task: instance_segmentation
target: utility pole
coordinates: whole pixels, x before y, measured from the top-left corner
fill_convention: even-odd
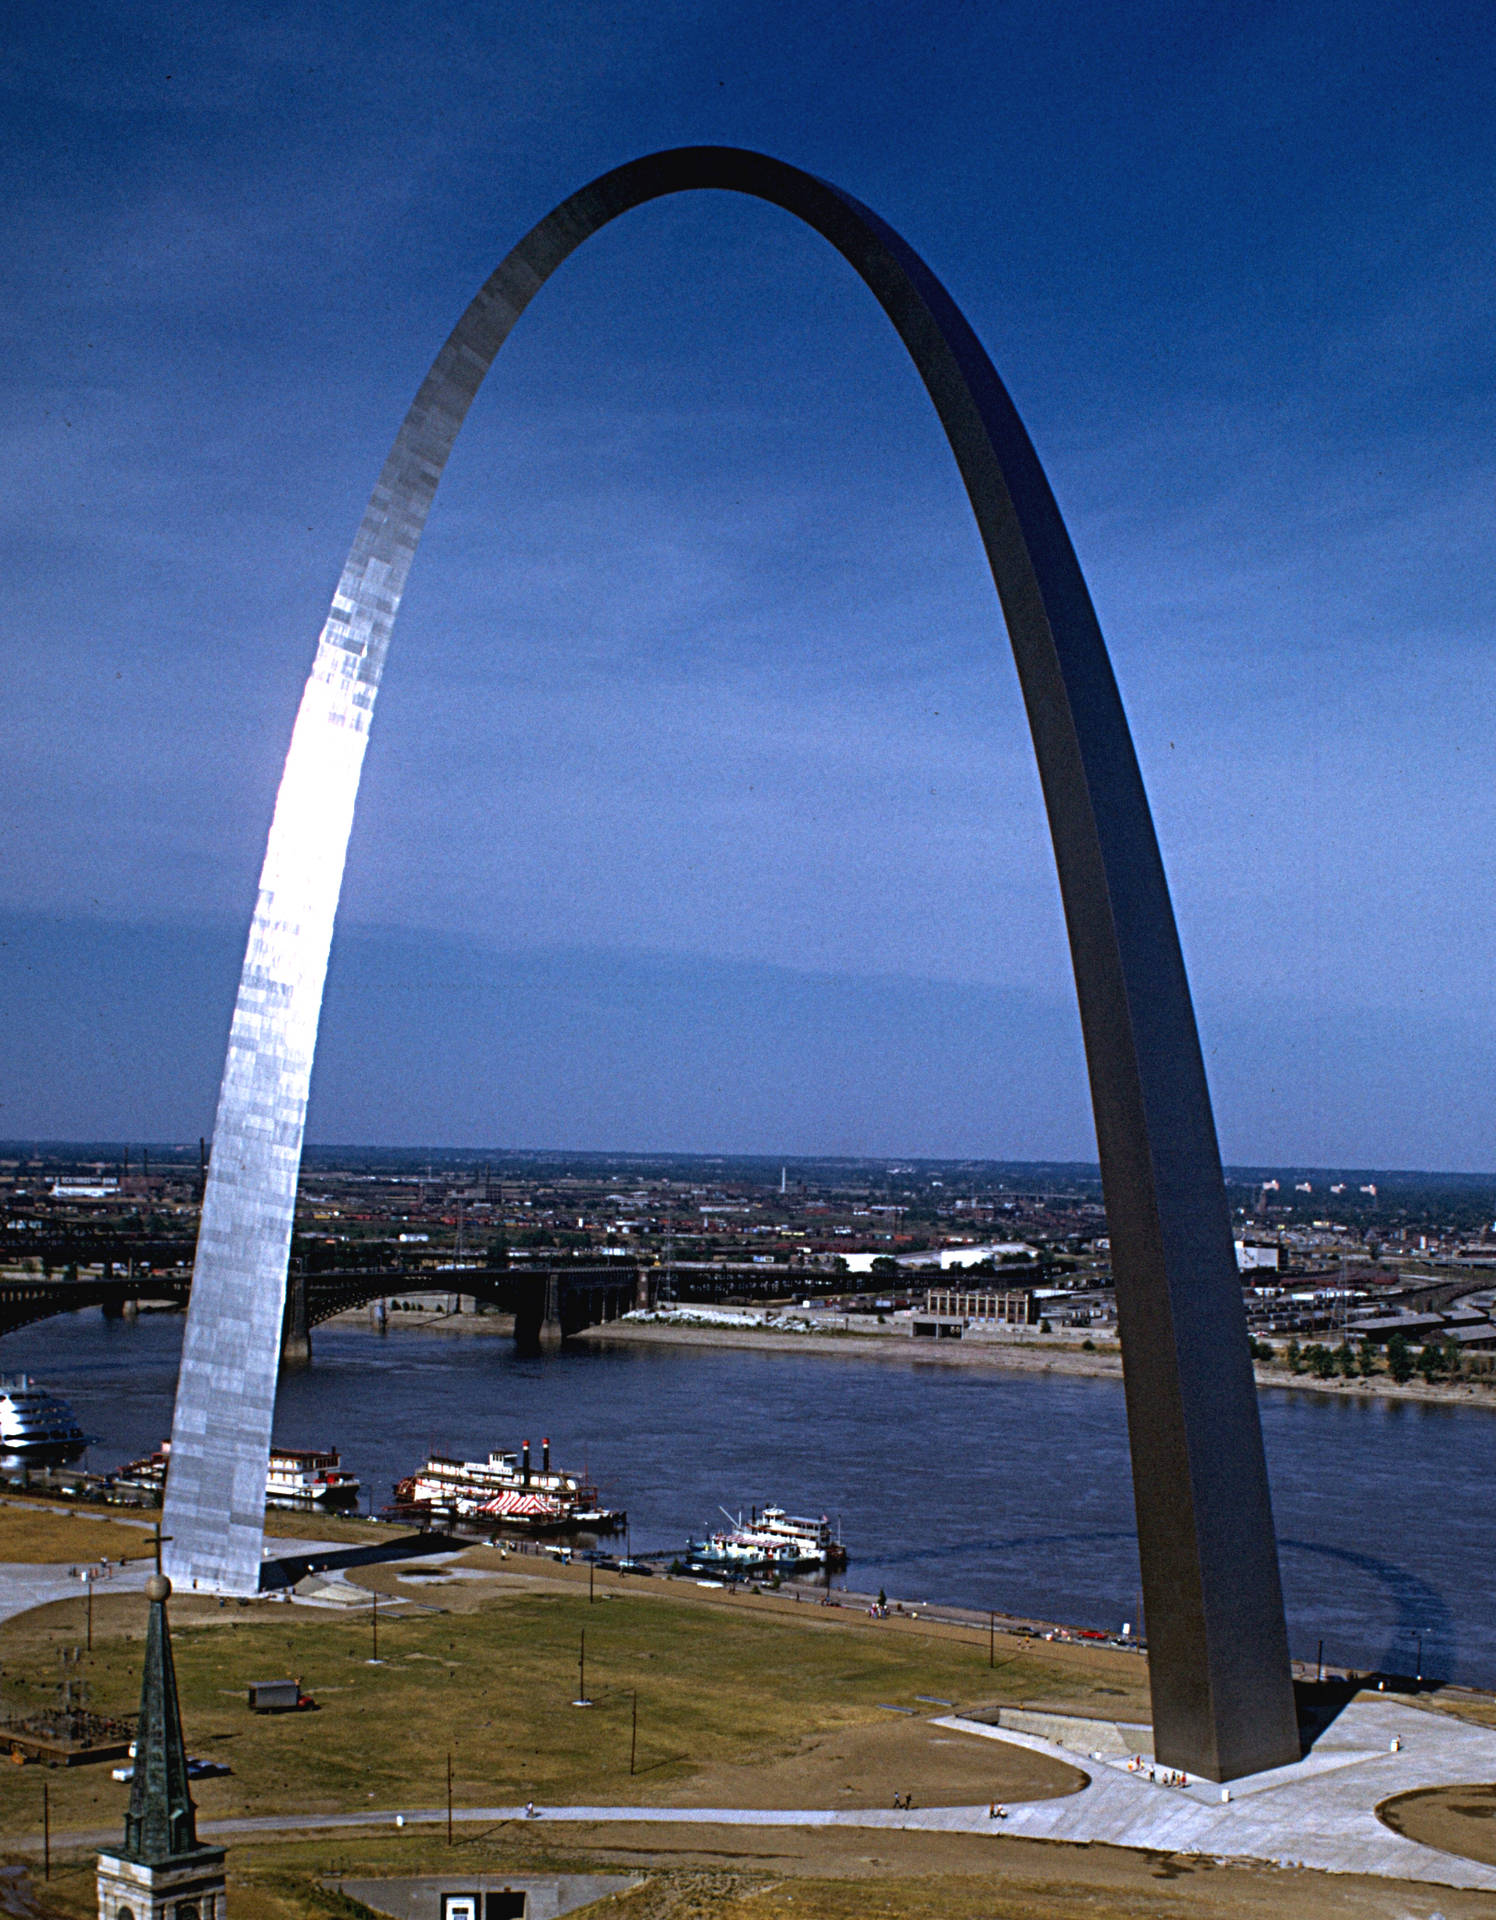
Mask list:
[[[370,1664],[379,1664],[378,1637],[378,1601],[379,1595],[377,1589],[371,1589],[372,1603],[371,1623],[372,1627],[372,1654]]]
[[[995,1667],[995,1612],[989,1609],[989,1668]]]
[[[635,1775],[636,1767],[637,1731],[637,1688],[632,1691],[631,1736],[629,1771],[631,1776]]]
[[[589,1561],[589,1604],[594,1603],[595,1566],[594,1562]]]
[[[49,1783],[44,1776],[43,1783],[43,1831],[44,1853],[44,1879],[50,1881],[50,1816]]]
[[[94,1574],[93,1569],[89,1569],[86,1578],[86,1645],[88,1653],[92,1652],[93,1603],[92,1598],[93,1594]]]
[[[453,1776],[452,1755],[449,1750],[446,1757],[446,1803],[447,1825],[447,1843],[450,1848],[453,1841]]]
[[[579,1656],[579,1674],[578,1695],[572,1704],[577,1707],[590,1707],[592,1703],[586,1694],[585,1679],[585,1628],[580,1635]]]

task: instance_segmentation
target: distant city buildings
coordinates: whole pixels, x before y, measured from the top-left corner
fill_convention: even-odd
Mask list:
[[[432,1311],[484,1310],[481,1297],[456,1281],[457,1270],[605,1264],[646,1278],[640,1298],[713,1305],[813,1302],[907,1334],[911,1315],[946,1339],[1104,1334],[1116,1327],[1106,1218],[1095,1171],[962,1163],[710,1160],[670,1157],[310,1152],[301,1177],[292,1273],[389,1272],[388,1300]],[[1282,1176],[1233,1182],[1236,1254],[1250,1330],[1258,1340],[1321,1339],[1384,1346],[1393,1336],[1468,1354],[1474,1367],[1495,1364],[1496,1187],[1457,1176],[1411,1188],[1398,1176]],[[134,1299],[182,1305],[188,1283],[206,1151],[197,1144],[73,1157],[63,1150],[0,1149],[0,1281],[127,1276]]]

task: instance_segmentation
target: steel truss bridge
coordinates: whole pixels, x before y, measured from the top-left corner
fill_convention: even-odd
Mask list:
[[[462,1294],[514,1317],[516,1344],[529,1352],[554,1347],[588,1327],[610,1322],[633,1308],[654,1303],[660,1274],[634,1262],[610,1261],[604,1265],[389,1267],[290,1272],[282,1337],[283,1358],[294,1362],[309,1359],[311,1329],[336,1315],[378,1300],[432,1292]],[[127,1317],[141,1301],[167,1301],[185,1308],[193,1284],[190,1243],[131,1241],[112,1246],[81,1240],[27,1246],[26,1257],[43,1261],[42,1273],[0,1278],[0,1336],[56,1315],[97,1307],[108,1317]],[[86,1264],[99,1270],[78,1272]]]

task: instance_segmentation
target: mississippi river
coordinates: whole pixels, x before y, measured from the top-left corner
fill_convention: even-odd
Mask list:
[[[848,1584],[908,1601],[947,1602],[1114,1630],[1138,1619],[1138,1572],[1120,1382],[947,1367],[927,1362],[663,1347],[584,1347],[550,1359],[519,1359],[504,1338],[334,1328],[316,1331],[314,1367],[282,1381],[275,1437],[285,1445],[336,1445],[377,1506],[430,1449],[472,1457],[549,1436],[556,1465],[588,1467],[607,1504],[628,1508],[634,1551],[675,1548],[733,1511],[769,1502],[838,1518],[851,1554]],[[1496,1511],[1496,1417],[1482,1409],[1267,1390],[1261,1401],[1294,1652],[1311,1660],[1322,1638],[1326,1661],[1412,1673],[1421,1639],[1425,1674],[1496,1685],[1496,1614],[1491,1597]],[[0,1345],[4,1372],[29,1371],[65,1395],[96,1439],[88,1464],[104,1470],[157,1445],[168,1431],[182,1323],[177,1315],[146,1315],[132,1325],[87,1313],[20,1330]]]

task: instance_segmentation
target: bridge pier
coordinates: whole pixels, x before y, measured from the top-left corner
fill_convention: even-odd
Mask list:
[[[564,1338],[560,1299],[560,1276],[553,1272],[529,1277],[515,1302],[514,1315],[514,1335],[516,1350],[526,1356],[558,1351]]]
[[[305,1274],[292,1272],[288,1274],[285,1307],[283,1317],[280,1360],[283,1368],[300,1369],[309,1366],[312,1356]]]
[[[560,1349],[564,1338],[560,1301],[560,1280],[557,1274],[551,1273],[546,1276],[544,1309],[538,1337],[541,1351],[554,1352]]]

